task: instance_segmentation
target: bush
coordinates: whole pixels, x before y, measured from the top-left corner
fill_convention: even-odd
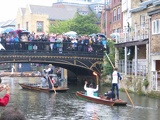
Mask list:
[[[143,82],[143,86],[148,87],[149,83],[149,82],[146,78]]]

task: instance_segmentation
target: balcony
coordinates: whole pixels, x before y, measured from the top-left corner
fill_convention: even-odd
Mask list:
[[[130,27],[131,28],[126,27],[124,30],[120,30],[122,31],[116,34],[117,35],[116,38],[116,44],[124,43],[128,42],[141,41],[149,39],[149,31],[148,24],[142,25],[136,25],[136,23],[134,28]]]

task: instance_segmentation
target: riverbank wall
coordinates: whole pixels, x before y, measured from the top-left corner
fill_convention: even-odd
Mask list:
[[[142,76],[138,76],[126,75],[122,75],[123,77],[122,81],[124,85],[124,86],[127,90],[129,92],[135,93],[140,95],[144,95],[152,97],[160,97],[160,91],[155,91],[151,90],[151,84],[147,79]],[[110,75],[107,76],[103,77],[102,77],[100,81],[101,81],[101,84],[111,85],[111,83],[112,79]],[[119,89],[124,90],[124,89],[121,83],[119,83]]]

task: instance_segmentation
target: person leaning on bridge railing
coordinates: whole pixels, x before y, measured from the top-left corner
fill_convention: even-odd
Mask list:
[[[71,37],[67,36],[61,36],[60,34],[58,38],[56,34],[55,37],[55,41],[50,41],[48,37],[43,38],[46,40],[42,40],[42,39],[39,35],[35,34],[34,37],[30,37],[26,38],[26,35],[23,35],[22,38],[26,39],[24,40],[21,39],[18,43],[15,40],[13,43],[14,47],[13,45],[14,51],[15,49],[18,53],[19,50],[32,51],[34,52],[35,51],[33,46],[36,45],[37,47],[36,51],[38,52],[46,51],[51,53],[53,51],[55,53],[66,53],[64,52],[70,53],[74,52],[75,53],[83,53],[87,54],[89,52],[88,49],[89,45],[93,48],[93,52],[92,53],[96,52],[97,53],[103,53],[104,49],[102,49],[104,45],[103,46],[104,42],[102,44],[101,37],[90,37],[86,35],[82,36],[79,36],[75,39],[79,41],[76,43],[76,47],[74,46],[70,46],[72,47],[72,49],[68,49],[70,45],[73,45],[73,43],[71,41]],[[5,45],[6,51],[11,50],[10,47],[10,41],[8,41],[10,38],[10,34],[6,34],[5,42],[3,39],[3,44]],[[16,45],[18,45],[16,44],[21,45],[21,49],[17,49]],[[58,42],[58,39],[61,39],[61,42]],[[31,38],[33,40],[28,40]],[[57,45],[61,45],[62,46],[57,46]],[[75,48],[74,50],[73,47]],[[8,39],[7,37],[8,35]],[[48,48],[50,49],[47,49]],[[60,49],[57,49],[58,48]],[[12,51],[13,53],[13,50]]]

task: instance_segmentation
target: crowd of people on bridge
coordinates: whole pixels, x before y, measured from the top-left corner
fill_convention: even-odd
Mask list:
[[[70,36],[62,34],[46,34],[44,33],[39,35],[34,33],[35,32],[29,33],[31,32],[21,32],[17,30],[17,31],[6,33],[0,34],[0,38],[1,44],[4,48],[6,50],[31,50],[35,51],[38,50],[57,51],[74,51],[93,52],[98,52],[102,51],[107,48],[107,41],[105,37],[98,35],[92,36],[84,35]]]

